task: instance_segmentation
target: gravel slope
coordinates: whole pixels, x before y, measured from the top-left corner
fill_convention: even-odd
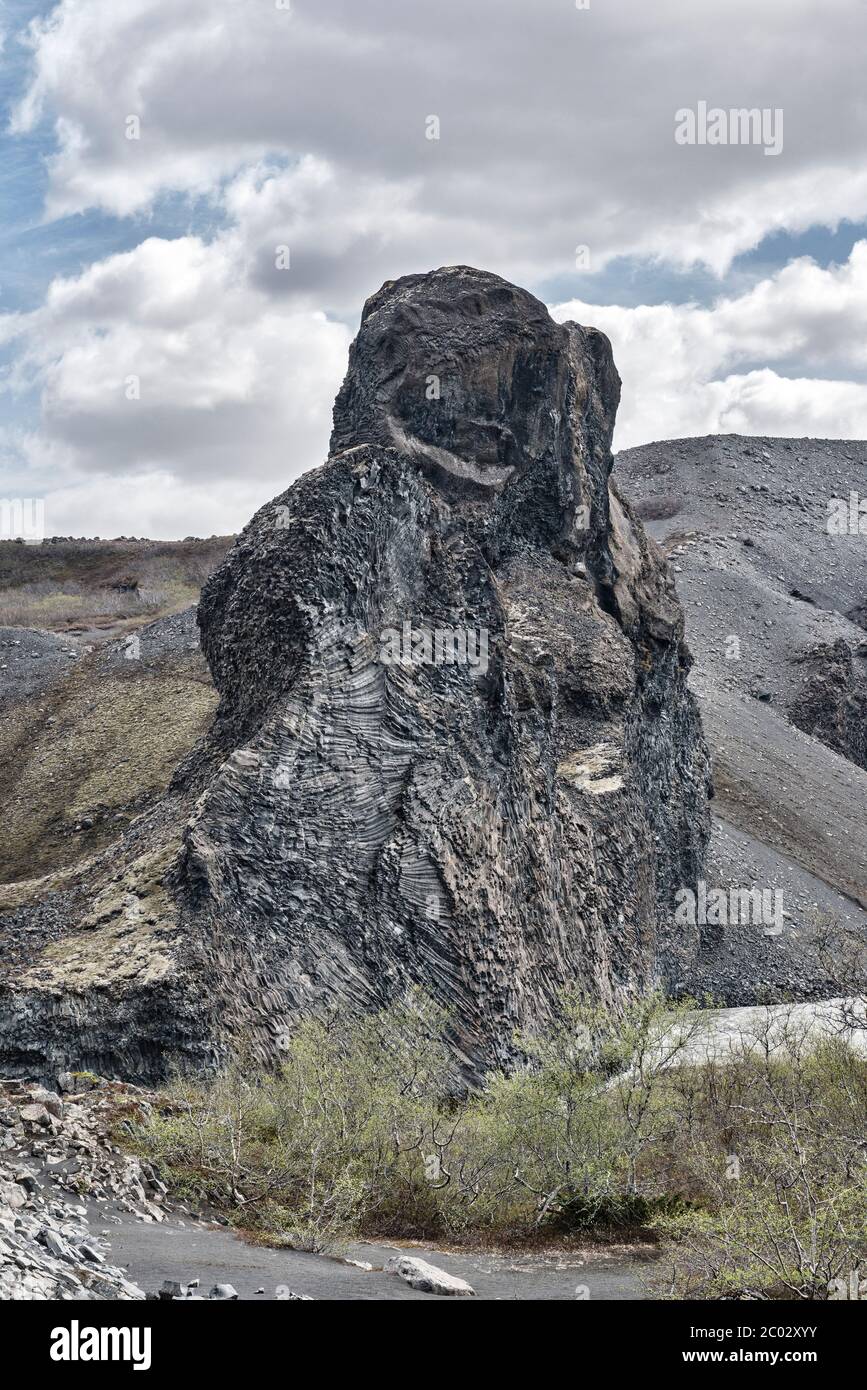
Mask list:
[[[707,868],[708,885],[781,888],[788,917],[782,936],[769,941],[752,927],[727,928],[723,940],[709,940],[685,987],[710,990],[727,1004],[748,1004],[769,997],[809,997],[828,992],[829,983],[804,946],[815,918],[831,918],[848,928],[867,929],[867,772],[864,767],[867,727],[867,535],[828,533],[831,498],[867,497],[867,444],[861,441],[753,438],[730,435],[656,443],[620,453],[615,460],[615,477],[671,560],[695,665],[691,677],[713,758],[716,822]]]
[[[0,629],[0,815],[5,831],[0,846],[0,885],[26,880],[77,864],[120,838],[133,819],[164,791],[176,768],[209,725],[218,699],[199,648],[194,607],[99,645],[26,629]],[[0,928],[0,954],[5,933]]]

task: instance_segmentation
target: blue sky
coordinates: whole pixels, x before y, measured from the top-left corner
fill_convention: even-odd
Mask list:
[[[760,8],[741,0],[697,14],[693,0],[596,0],[582,13],[563,0],[439,0],[437,7],[386,0],[184,0],[65,0],[59,5],[8,0],[0,9],[4,42],[0,72],[0,495],[44,496],[50,533],[186,535],[238,529],[255,507],[325,456],[332,401],[363,300],[387,277],[458,261],[483,265],[533,289],[557,315],[594,323],[611,336],[624,387],[616,445],[716,431],[867,437],[867,179],[862,67],[867,10],[860,0],[767,0]],[[783,111],[785,139],[775,158],[754,143],[684,148],[674,141],[675,112],[698,104]],[[577,246],[589,247],[590,269],[575,267]],[[278,247],[291,247],[289,271],[276,265]]]

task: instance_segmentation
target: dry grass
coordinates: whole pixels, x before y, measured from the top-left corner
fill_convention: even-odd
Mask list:
[[[202,584],[223,558],[231,542],[231,537],[175,542],[127,541],[49,543],[33,546],[0,541],[0,626],[39,628],[63,633],[116,631],[180,611],[197,600]]]
[[[7,708],[0,726],[0,816],[5,830],[0,840],[0,884],[33,878],[69,865],[99,850],[119,836],[131,818],[165,789],[179,761],[209,726],[217,700],[198,653],[160,668],[143,668],[136,662],[116,673],[95,673],[93,666],[98,654],[81,661],[63,682],[26,703]],[[93,822],[79,830],[83,818]]]

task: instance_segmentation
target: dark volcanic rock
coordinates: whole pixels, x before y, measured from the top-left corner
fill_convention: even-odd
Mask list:
[[[203,647],[222,700],[209,744],[179,779],[197,793],[178,857],[165,879],[174,905],[174,932],[161,903],[156,919],[160,968],[133,989],[157,989],[162,1012],[175,1005],[200,1060],[203,1036],[212,1036],[215,1057],[233,1035],[252,1036],[263,1056],[271,1055],[300,1013],[330,1005],[374,1008],[416,983],[452,1010],[455,1052],[471,1072],[512,1055],[514,1029],[545,1023],[560,987],[576,978],[604,1001],[677,978],[698,944],[693,931],[673,927],[673,894],[700,874],[708,828],[708,760],[687,676],[681,611],[664,560],[609,481],[611,433],[620,390],[607,339],[593,329],[553,323],[541,302],[492,275],[455,267],[386,284],[367,304],[335,410],[331,457],[257,514],[203,592],[199,613]],[[142,1003],[139,1026],[150,1029],[152,1012]],[[124,1070],[124,1039],[117,1038],[117,1070]],[[191,1062],[179,1034],[177,1057]]]
[[[707,834],[707,762],[695,709],[686,689],[682,621],[666,567],[609,483],[609,444],[620,387],[607,340],[594,330],[554,323],[536,299],[493,276],[459,267],[389,283],[368,302],[337,404],[331,459],[259,513],[205,589],[199,611],[203,645],[223,700],[215,736],[232,752],[208,789],[188,833],[184,879],[202,912],[212,912],[251,963],[257,996],[273,998],[278,1026],[300,1011],[339,1001],[372,1007],[415,981],[453,1009],[458,1050],[476,1063],[506,1057],[514,1029],[546,1018],[556,989],[577,976],[603,999],[667,978],[696,942],[671,935],[669,910],[675,888],[696,879]],[[416,634],[466,633],[476,662],[390,662],[389,636],[406,626]]]
[[[811,735],[861,767],[867,769],[867,644],[861,642],[855,652],[844,639],[838,638],[832,643],[819,643],[798,658],[805,669],[805,678],[789,707],[789,717],[796,727]]]

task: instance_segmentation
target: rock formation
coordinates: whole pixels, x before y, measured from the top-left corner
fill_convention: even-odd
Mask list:
[[[789,718],[794,725],[862,768],[867,769],[867,643],[862,639],[854,648],[839,636],[833,643],[820,642],[797,656],[796,661],[804,667],[805,677],[788,708]]]
[[[673,894],[699,876],[708,830],[708,759],[687,676],[682,615],[665,562],[611,482],[610,439],[621,387],[607,339],[594,329],[553,322],[540,301],[491,274],[455,266],[387,283],[367,302],[335,411],[330,458],[258,512],[203,591],[199,612],[202,642],[221,700],[212,733],[180,771],[163,807],[130,832],[91,896],[88,921],[7,983],[0,999],[0,1065],[33,1073],[32,1056],[152,1080],[174,1059],[187,1066],[211,1063],[241,1034],[271,1057],[299,1014],[332,1006],[373,1008],[417,983],[451,1011],[455,1053],[468,1075],[513,1056],[513,1031],[546,1022],[561,986],[576,979],[605,1002],[678,978],[697,945],[697,931],[673,926]],[[13,1042],[13,1015],[28,1042]]]

